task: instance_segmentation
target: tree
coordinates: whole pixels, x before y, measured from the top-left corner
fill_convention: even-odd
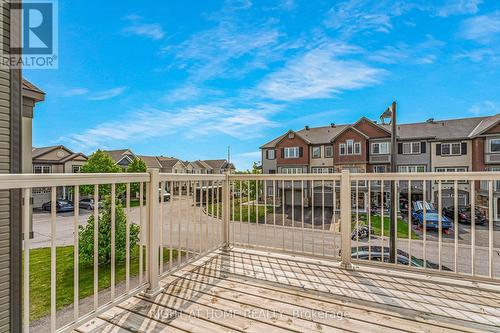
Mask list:
[[[100,211],[98,219],[98,262],[100,266],[111,263],[111,200],[109,196],[104,201],[104,207]],[[83,226],[79,226],[79,250],[80,262],[89,265],[93,263],[94,253],[94,216],[90,215],[87,225]],[[126,217],[124,207],[118,202],[115,208],[115,256],[117,262],[123,261],[126,257]],[[139,239],[139,233],[140,229],[138,225],[134,224],[130,224],[130,250],[136,245]]]
[[[98,150],[90,156],[88,160],[81,168],[80,173],[119,173],[123,171],[108,154],[101,150]],[[109,195],[111,191],[111,185],[99,185],[99,194],[102,198],[102,196]],[[81,190],[82,194],[86,195],[90,195],[94,193],[94,185],[85,185],[81,186]],[[116,192],[117,196],[125,190],[125,185],[121,184],[117,184],[116,188]]]
[[[144,161],[136,157],[128,167],[126,172],[135,173],[146,172],[147,168],[147,167]],[[131,195],[139,192],[139,183],[131,183]]]
[[[240,187],[240,182],[235,182],[235,189],[242,192],[243,198],[244,200],[248,198],[248,194],[250,196],[250,200],[256,200],[257,181],[242,181]],[[250,170],[235,172],[238,174],[262,174],[262,169],[255,161],[252,166],[252,170]],[[261,186],[263,183],[259,181],[259,192],[263,191]]]

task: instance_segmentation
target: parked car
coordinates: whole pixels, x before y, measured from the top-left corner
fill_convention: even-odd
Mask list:
[[[92,210],[94,209],[94,199],[90,198],[84,198],[79,201],[79,208],[83,209]],[[103,204],[102,202],[98,202],[98,208],[103,208]]]
[[[171,197],[171,194],[165,189],[163,189],[163,198],[164,202],[169,201]],[[162,194],[162,190],[160,187],[159,189],[160,195],[162,195],[161,192]],[[160,200],[161,202],[161,197]]]
[[[65,212],[74,211],[74,206],[72,201],[64,199],[57,199],[56,202],[56,212]],[[47,211],[51,211],[51,207],[52,207],[51,201],[42,204],[42,210]]]
[[[371,252],[370,247],[366,246],[361,246],[357,248],[352,246],[351,250],[351,258],[356,258],[375,261],[382,262],[382,246],[371,246]],[[424,267],[424,265],[428,268],[439,269],[439,265],[433,262],[427,260],[425,264],[423,259],[411,256],[411,267]],[[402,250],[398,249],[397,252],[397,263],[399,264],[408,266],[410,258],[409,254]],[[383,247],[383,262],[389,262],[390,255],[389,254],[389,247]],[[442,270],[451,271],[451,269],[443,265],[441,265]]]
[[[471,206],[458,206],[458,222],[463,223],[471,223]],[[487,218],[485,214],[476,208],[475,211],[475,224],[484,224],[487,222]],[[454,206],[453,206],[443,208],[443,215],[444,215],[454,221]]]
[[[413,202],[412,218],[415,223],[419,224],[420,228],[423,228],[424,224],[424,204],[425,206],[426,214],[425,223],[427,229],[439,230],[439,214],[432,203],[420,201]],[[443,232],[447,233],[452,226],[453,225],[451,220],[442,214],[441,215],[441,224]]]

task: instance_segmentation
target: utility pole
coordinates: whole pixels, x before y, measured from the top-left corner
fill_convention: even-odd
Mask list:
[[[396,253],[397,252],[396,245],[396,241],[397,205],[398,203],[395,202],[397,197],[395,185],[397,183],[393,180],[389,183],[391,184],[390,215],[390,241],[389,245],[390,255],[389,261],[392,263],[396,263]],[[391,107],[391,129],[392,127],[391,136],[391,173],[396,173],[397,140],[396,110],[396,102],[394,101]]]

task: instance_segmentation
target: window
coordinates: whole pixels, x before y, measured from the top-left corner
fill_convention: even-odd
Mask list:
[[[312,147],[312,157],[315,158],[320,158],[321,156],[321,147],[319,146],[316,146]]]
[[[339,155],[346,155],[346,145],[347,144],[343,143],[339,145]]]
[[[284,158],[298,158],[299,156],[299,147],[286,147],[288,148],[284,148]]]
[[[439,172],[448,172],[446,173],[455,172],[465,172],[467,171],[467,167],[438,167],[434,169],[436,170],[434,171]]]
[[[324,147],[325,151],[325,156],[326,158],[330,158],[333,157],[333,147],[331,146],[326,146]]]
[[[461,155],[462,152],[461,145],[462,147],[461,143],[442,143],[441,146],[441,155]]]
[[[361,153],[361,145],[358,141],[358,143],[355,143],[354,146],[354,154],[356,155],[360,155]]]
[[[311,170],[311,172],[317,174],[321,174],[334,173],[334,168],[332,167],[312,167]]]
[[[51,173],[51,166],[49,165],[34,165],[33,168],[33,172],[36,174],[44,174]]]
[[[299,174],[303,173],[303,171],[302,167],[285,167],[281,168],[281,173],[286,174]]]
[[[344,143],[339,144],[339,154],[342,155],[360,155],[361,153],[361,143],[357,142],[355,142],[352,140],[348,140]]]
[[[276,174],[276,170],[272,169],[270,169],[269,172],[269,174]]]
[[[73,165],[72,168],[72,172],[75,173],[80,173],[81,169],[81,166],[79,165]]]
[[[500,139],[490,139],[488,145],[490,154],[491,153],[500,153]]]
[[[398,168],[398,172],[404,173],[408,173],[425,172],[426,170],[426,166],[424,165],[408,165],[404,166],[399,166]]]
[[[421,152],[421,143],[419,142],[406,142],[404,143],[403,144],[403,154],[420,154]]]
[[[385,173],[386,171],[386,166],[384,165],[375,165],[377,166],[373,166],[373,172],[376,173]]]
[[[267,159],[271,160],[275,159],[275,151],[274,149],[270,149],[266,151],[267,157]]]
[[[389,154],[390,152],[390,146],[389,142],[382,142],[378,143],[372,143],[371,148],[371,153],[375,155],[382,154]]]

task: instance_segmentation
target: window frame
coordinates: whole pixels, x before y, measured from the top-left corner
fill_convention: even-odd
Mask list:
[[[36,174],[48,174],[52,173],[52,165],[36,164],[34,164],[33,167],[33,173]],[[41,172],[36,172],[37,167],[38,169],[39,167]]]
[[[348,154],[346,154],[347,152],[347,148],[346,143],[340,143],[339,146],[339,155],[344,156]]]
[[[388,142],[372,142],[371,145],[371,154],[374,155],[385,155],[390,154],[390,143]],[[386,147],[386,152],[382,152],[382,151],[381,147],[384,146]],[[375,152],[373,148],[378,147],[378,152]]]
[[[272,160],[276,159],[276,153],[275,149],[268,149],[266,153],[266,156],[268,160]],[[272,152],[272,157],[270,157],[270,156]]]
[[[286,159],[290,159],[299,158],[300,156],[300,148],[298,147],[285,147],[284,150],[284,158]],[[296,152],[293,155],[293,156],[289,153],[292,151]]]
[[[402,150],[402,154],[405,155],[412,155],[421,154],[421,142],[417,141],[412,141],[410,142],[403,142],[402,145],[403,145]],[[405,147],[407,147],[409,148],[407,152],[405,152]],[[418,147],[417,150],[419,151],[414,150],[414,147]]]
[[[314,158],[320,158],[322,157],[321,146],[312,146],[311,151],[311,157]],[[315,150],[319,151],[318,152],[317,156],[316,154],[315,156]]]
[[[387,171],[387,166],[385,165],[374,165],[372,169],[373,173],[386,173]],[[381,172],[377,171],[377,168],[383,168],[383,171]]]
[[[324,146],[324,157],[327,158],[332,158],[333,156],[333,146],[329,145],[328,146]],[[329,154],[327,153],[329,150]]]
[[[79,165],[72,165],[72,173],[76,173],[80,173],[81,171],[81,167],[83,166]],[[75,172],[75,169],[77,169],[77,171]]]
[[[426,172],[427,168],[427,166],[425,165],[399,165],[398,168],[398,172],[401,173],[419,173]],[[417,169],[422,168],[421,172]],[[401,170],[404,169],[406,170]]]
[[[283,174],[303,174],[304,172],[302,167],[281,167],[280,173]]]
[[[458,156],[462,155],[462,143],[460,142],[447,142],[445,143],[441,143],[441,156]],[[459,150],[459,153],[453,153],[453,145],[454,145],[458,146]],[[445,153],[444,151],[444,147],[448,147],[448,153]]]
[[[496,154],[500,154],[500,150],[496,151],[493,151],[491,148],[493,140],[494,141],[496,141],[500,142],[500,140],[500,138],[490,138],[492,139],[488,139],[488,153]],[[500,143],[499,142],[499,147],[500,145]]]

